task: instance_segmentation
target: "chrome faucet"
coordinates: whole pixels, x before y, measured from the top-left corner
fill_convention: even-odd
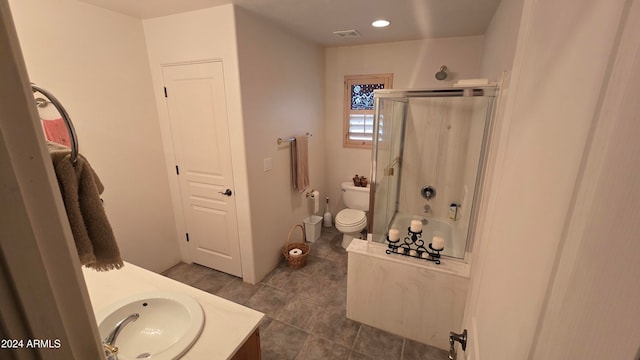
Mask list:
[[[114,328],[109,334],[103,341],[103,346],[107,360],[116,360],[118,359],[117,355],[118,349],[115,345],[116,340],[118,336],[125,326],[131,322],[135,321],[141,316],[137,313],[134,313],[124,318],[117,323]]]

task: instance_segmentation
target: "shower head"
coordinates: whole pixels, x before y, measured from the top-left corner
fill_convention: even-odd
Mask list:
[[[435,77],[436,79],[441,81],[446,79],[448,75],[447,72],[448,69],[447,68],[444,64],[443,66],[441,66],[439,71],[435,74]]]

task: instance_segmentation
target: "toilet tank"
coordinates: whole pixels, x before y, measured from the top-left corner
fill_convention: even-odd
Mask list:
[[[365,187],[358,187],[354,186],[352,182],[341,182],[342,198],[344,203],[348,208],[360,210],[365,211],[369,211],[369,186]]]

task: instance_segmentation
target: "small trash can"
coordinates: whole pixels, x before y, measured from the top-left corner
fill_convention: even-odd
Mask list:
[[[322,223],[323,217],[315,215],[307,217],[304,221],[306,240],[310,242],[314,242],[320,237],[321,233]]]

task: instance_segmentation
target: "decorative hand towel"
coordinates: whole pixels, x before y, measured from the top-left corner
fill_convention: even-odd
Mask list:
[[[64,120],[60,118],[61,119],[49,120],[41,120],[46,138],[48,140],[67,147],[70,147],[70,139],[68,131]]]
[[[294,141],[291,144],[292,172],[292,176],[293,186],[295,190],[302,192],[309,186],[308,161],[308,140],[306,135],[302,135],[300,136],[296,136]]]
[[[70,225],[81,264],[99,271],[118,269],[124,266],[113,232],[107,218],[100,196],[105,188],[89,163],[82,155],[78,155],[75,167],[71,161],[71,149],[48,141],[47,145],[53,164]]]

